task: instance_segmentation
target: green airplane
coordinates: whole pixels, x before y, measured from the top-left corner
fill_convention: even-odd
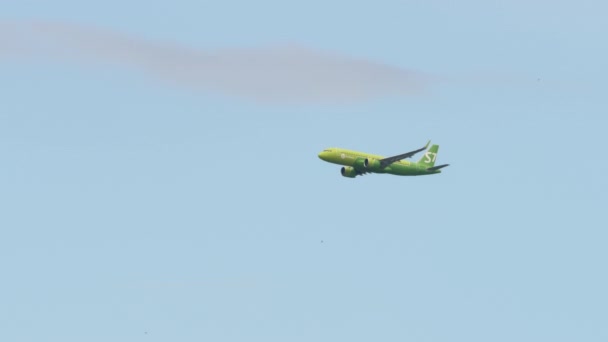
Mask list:
[[[350,178],[354,178],[359,175],[364,175],[368,173],[379,173],[403,176],[414,176],[427,175],[441,173],[440,169],[450,165],[448,164],[434,166],[438,151],[440,145],[432,145],[424,155],[417,162],[403,161],[403,159],[410,158],[417,153],[426,150],[430,144],[430,140],[424,147],[410,152],[390,157],[384,157],[376,155],[339,148],[329,148],[324,150],[318,154],[319,158],[327,162],[340,165],[344,165],[341,169],[342,176]]]

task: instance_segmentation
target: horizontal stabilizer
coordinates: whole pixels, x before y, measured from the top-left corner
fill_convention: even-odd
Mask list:
[[[428,168],[426,169],[429,171],[434,171],[438,170],[447,166],[449,166],[449,164],[445,164],[441,165]]]

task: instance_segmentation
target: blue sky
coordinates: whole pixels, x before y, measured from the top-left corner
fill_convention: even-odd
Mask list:
[[[76,1],[21,1],[1,6],[4,20],[53,20],[95,25],[145,38],[169,41],[200,49],[248,47],[279,43],[295,43],[441,76],[448,80],[417,96],[340,104],[264,104],[176,88],[129,69],[35,62],[0,56],[0,202],[2,210],[0,217],[0,339],[8,341],[336,341],[404,340],[425,341],[605,341],[608,337],[606,197],[608,164],[600,151],[608,145],[605,91],[608,27],[604,2],[524,1],[501,2],[381,1],[366,4],[343,1],[288,4],[280,1],[242,2],[177,1],[161,3],[106,1],[95,5]],[[403,178],[378,175],[347,179],[340,176],[339,167],[319,161],[317,152],[333,145],[386,155],[411,151],[430,140],[441,145],[437,162],[452,164],[439,176]]]

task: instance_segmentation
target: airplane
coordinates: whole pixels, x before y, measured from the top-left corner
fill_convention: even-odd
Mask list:
[[[438,151],[440,145],[432,145],[428,150],[417,162],[403,161],[403,159],[410,158],[417,153],[426,150],[430,143],[430,139],[425,146],[416,150],[409,152],[389,157],[386,157],[334,147],[326,149],[319,153],[318,157],[324,161],[335,164],[342,165],[341,172],[342,176],[350,178],[371,173],[389,174],[401,176],[415,176],[436,174],[441,173],[440,169],[450,165],[448,164],[434,166]]]

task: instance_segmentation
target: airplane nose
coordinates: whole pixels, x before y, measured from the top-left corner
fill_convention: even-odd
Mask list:
[[[327,152],[323,151],[319,153],[318,156],[320,159],[325,160],[325,159]]]

